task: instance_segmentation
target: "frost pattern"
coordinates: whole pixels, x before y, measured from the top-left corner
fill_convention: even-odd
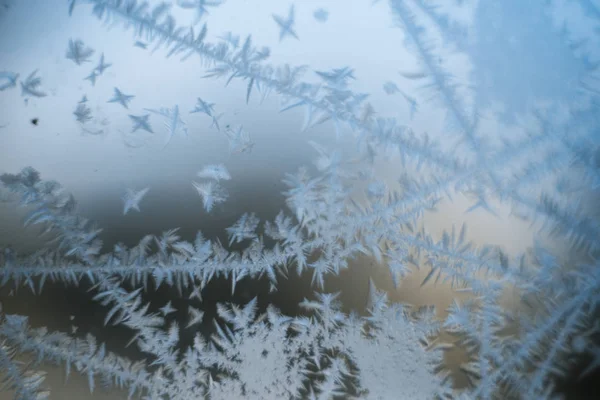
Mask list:
[[[131,341],[147,356],[147,361],[134,363],[109,351],[91,335],[81,338],[29,326],[27,317],[0,313],[0,364],[12,388],[23,398],[45,398],[42,375],[22,369],[14,360],[15,350],[64,365],[68,376],[72,368],[86,376],[92,392],[98,379],[148,399],[319,398],[496,399],[500,398],[553,399],[555,379],[566,374],[565,359],[571,350],[593,357],[584,375],[598,365],[597,326],[590,321],[600,304],[600,224],[579,203],[583,190],[596,196],[600,180],[597,81],[589,47],[569,42],[573,55],[584,67],[578,92],[564,120],[551,110],[534,109],[535,129],[516,137],[492,137],[482,130],[482,111],[442,62],[437,35],[464,51],[460,28],[446,7],[418,0],[389,0],[389,10],[408,47],[418,62],[418,69],[401,71],[399,79],[412,82],[445,112],[444,136],[453,139],[451,150],[393,119],[379,116],[366,94],[353,92],[354,68],[347,66],[315,71],[316,83],[304,82],[305,66],[269,64],[270,50],[228,32],[215,43],[208,42],[206,24],[198,32],[178,27],[165,2],[154,7],[132,0],[85,0],[99,19],[134,30],[140,49],[151,43],[187,60],[192,54],[200,57],[207,68],[206,78],[245,81],[245,99],[275,93],[283,98],[281,112],[301,107],[305,115],[302,130],[329,122],[338,138],[356,139],[360,157],[347,161],[341,151],[314,143],[316,173],[304,167],[285,176],[287,210],[282,210],[273,221],[261,222],[256,214],[248,211],[226,230],[230,240],[226,245],[199,232],[193,242],[182,240],[177,229],[143,237],[135,247],[120,245],[103,254],[99,228],[77,214],[75,199],[54,181],[44,181],[32,167],[0,176],[1,184],[29,208],[23,225],[38,224],[55,235],[46,248],[25,256],[5,247],[0,262],[1,282],[39,292],[47,279],[73,285],[85,279],[93,284],[94,300],[107,308],[104,324],[122,325],[135,332]],[[207,319],[203,310],[188,304],[186,327],[164,318],[177,311],[170,301],[153,313],[141,295],[150,285],[174,287],[189,300],[202,301],[202,290],[215,278],[226,277],[234,294],[239,281],[266,276],[272,292],[289,269],[310,274],[317,293],[300,304],[304,313],[290,318],[270,306],[261,315],[255,298],[245,304],[218,304],[214,334],[208,338],[196,335],[192,346],[178,349],[180,329],[191,329]],[[371,300],[367,316],[342,313],[337,293],[325,293],[325,277],[347,270],[349,259],[365,254],[388,267],[396,287],[415,265],[428,269],[422,285],[447,282],[472,297],[452,303],[441,322],[430,308],[417,309],[392,303],[371,284]],[[452,200],[452,193],[468,195],[472,203],[464,212],[483,211],[499,218],[498,203],[511,206],[513,215],[530,222],[541,234],[557,238],[586,256],[585,263],[561,260],[538,241],[528,253],[512,257],[493,245],[477,246],[468,240],[466,226],[433,236],[419,224],[424,214],[443,200]],[[193,182],[207,212],[228,197],[219,181],[231,179],[225,167],[212,164],[198,173],[204,182]],[[469,379],[469,386],[454,389],[451,377],[441,368],[442,351],[456,347],[466,351],[468,360],[460,367]],[[407,170],[391,185],[376,180],[371,166],[389,152],[399,156]],[[232,153],[249,153],[255,144],[243,127],[224,128]],[[178,130],[188,134],[177,107],[146,110],[166,119],[167,143]],[[403,96],[413,116],[423,99],[401,91],[397,82],[385,81],[384,92]],[[295,8],[292,4],[286,18],[273,14],[281,38],[294,36]],[[44,97],[36,70],[20,83],[23,96]],[[196,10],[198,20],[221,2],[179,1],[179,7]],[[124,197],[124,214],[138,207],[147,190],[129,190]],[[219,129],[212,104],[199,99],[193,112],[205,113]],[[501,305],[508,288],[524,311],[515,313]],[[135,130],[151,131],[148,115],[130,115]],[[78,64],[87,60],[85,49],[73,42],[70,58]],[[19,74],[2,72],[2,90],[14,88]],[[115,88],[112,100],[126,108],[133,97]],[[442,332],[456,336],[452,344],[432,343],[430,339]],[[93,83],[107,66],[103,57],[88,79]],[[84,124],[89,116],[82,101],[76,108],[76,118]],[[576,6],[591,11],[597,10],[591,1]],[[545,7],[562,7],[564,2],[545,2]],[[351,195],[358,190],[365,200],[359,203]],[[69,14],[81,2],[70,1]],[[568,31],[560,37],[570,42],[572,35]]]

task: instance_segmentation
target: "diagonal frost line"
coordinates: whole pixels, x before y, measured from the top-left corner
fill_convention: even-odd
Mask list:
[[[475,135],[475,126],[468,118],[459,97],[456,94],[447,74],[441,68],[436,65],[433,55],[424,41],[419,28],[415,22],[415,17],[405,5],[403,0],[390,0],[390,7],[404,26],[406,31],[410,35],[416,46],[421,59],[425,64],[444,99],[447,108],[452,112],[459,123],[463,132],[466,136],[475,152],[481,153],[481,145]]]
[[[138,7],[136,1],[110,0],[85,0],[94,5],[94,14],[100,18],[110,18],[109,13],[119,16],[129,25],[137,26],[137,35],[146,34],[150,40],[161,38],[159,45],[166,43],[175,47],[170,54],[181,52],[196,53],[213,63],[221,63],[234,73],[233,76],[257,81],[285,96],[298,99],[299,103],[322,111],[340,120],[346,121],[351,127],[367,133],[374,140],[379,140],[388,145],[395,144],[404,156],[415,157],[419,162],[426,161],[432,166],[455,172],[457,176],[449,179],[448,186],[457,181],[476,179],[473,175],[487,174],[494,183],[499,187],[492,167],[502,165],[510,165],[510,161],[523,151],[516,153],[502,152],[489,160],[479,155],[479,162],[471,166],[465,166],[460,160],[453,158],[429,145],[427,141],[419,140],[412,135],[403,134],[411,130],[407,128],[395,126],[395,119],[392,119],[394,127],[381,129],[379,120],[357,118],[352,112],[336,110],[324,100],[316,100],[304,93],[307,83],[293,85],[272,76],[276,69],[269,66],[262,66],[258,61],[249,62],[246,57],[231,57],[223,46],[209,44],[204,41],[205,29],[195,38],[193,32],[183,35],[183,28],[176,28],[174,20],[170,18],[167,23],[160,24],[146,12],[145,3]],[[456,115],[467,135],[472,135],[474,127],[458,106],[457,100],[451,86],[445,81],[443,71],[438,69],[430,62],[430,67],[443,92],[451,111]],[[415,39],[423,51],[425,56],[429,55],[425,44],[420,41],[417,28],[412,21],[405,19],[416,35]],[[401,12],[406,10],[401,0],[391,0],[393,9],[402,18]],[[476,139],[472,137],[471,141],[475,144]]]
[[[507,146],[506,150],[501,152],[498,156],[488,160],[488,154],[484,154],[479,142],[475,135],[475,125],[470,122],[457,95],[446,73],[435,62],[431,52],[423,37],[423,31],[416,23],[414,15],[405,4],[405,0],[390,0],[390,6],[393,12],[398,18],[413,41],[422,60],[433,78],[435,84],[441,93],[447,108],[452,112],[473,149],[477,154],[477,161],[471,169],[480,169],[480,174],[488,175],[495,187],[495,191],[503,197],[509,198],[514,202],[546,215],[547,217],[568,222],[571,229],[583,224],[586,240],[591,243],[599,236],[600,230],[583,221],[575,220],[567,220],[565,216],[566,212],[555,214],[550,214],[538,204],[522,197],[517,192],[518,187],[526,185],[523,181],[514,183],[512,188],[502,187],[493,167],[500,161],[507,165],[519,154],[524,154],[524,148],[519,149],[519,145]],[[549,139],[554,139],[564,144],[566,149],[563,153],[567,158],[573,150],[565,136],[544,130]],[[525,145],[539,144],[539,140],[535,138],[525,138]],[[512,154],[508,150],[515,150],[515,146],[519,151]]]
[[[35,371],[28,369],[28,366],[22,367],[18,366],[14,359],[16,354],[16,350],[6,344],[5,340],[0,341],[0,364],[3,368],[3,391],[8,389],[14,391],[15,398],[24,399],[47,400],[50,392],[39,387],[44,383],[45,377],[45,373],[40,371]]]
[[[533,351],[535,346],[539,344],[548,333],[553,330],[559,322],[567,317],[567,323],[565,328],[561,332],[560,340],[556,340],[549,355],[546,359],[544,372],[548,372],[547,362],[554,358],[558,349],[564,344],[565,337],[562,333],[568,334],[580,319],[580,312],[582,307],[584,307],[598,290],[597,285],[590,285],[590,286],[565,303],[542,323],[541,327],[527,334],[522,340],[523,346],[504,364],[499,368],[493,371],[488,376],[488,380],[495,382],[506,379],[507,375],[513,373],[515,369],[521,363],[529,358],[529,352]],[[482,390],[480,387],[475,394]]]
[[[67,371],[70,371],[71,363],[75,363],[80,372],[86,371],[89,377],[98,374],[111,378],[122,386],[124,382],[130,382],[131,389],[130,394],[134,390],[141,388],[148,390],[152,387],[151,374],[143,368],[143,363],[134,363],[113,353],[105,351],[103,345],[95,346],[95,340],[73,338],[61,332],[46,333],[45,328],[32,329],[28,326],[27,317],[15,315],[6,315],[4,320],[0,327],[0,333],[13,345],[19,348],[19,352],[33,352],[37,358],[56,361],[67,365]]]
[[[269,66],[262,66],[259,62],[245,63],[241,61],[236,61],[236,57],[230,57],[221,46],[209,44],[204,41],[203,34],[194,39],[192,32],[186,35],[181,34],[182,28],[175,29],[172,25],[167,25],[172,29],[167,29],[156,21],[150,19],[128,4],[133,2],[114,0],[85,0],[89,3],[94,4],[94,13],[100,19],[111,13],[123,19],[127,24],[136,27],[136,35],[142,36],[145,32],[149,39],[153,40],[157,37],[162,38],[164,42],[175,47],[178,52],[186,51],[198,54],[213,63],[223,63],[238,77],[246,79],[253,79],[285,96],[298,99],[300,103],[322,111],[341,120],[346,121],[350,126],[369,133],[375,138],[381,135],[372,122],[364,120],[347,111],[341,113],[323,100],[316,100],[304,94],[303,90],[308,85],[304,83],[292,85],[273,77],[273,73],[276,69]],[[405,127],[395,132],[394,143],[401,149],[405,147],[440,168],[446,168],[456,166],[459,162],[438,151],[412,137],[405,137],[399,134],[402,130],[410,130]]]
[[[216,46],[204,43],[203,39],[193,39],[192,35],[181,36],[176,33],[182,29],[175,30],[173,26],[169,25],[170,29],[166,29],[156,22],[135,13],[133,7],[120,8],[121,2],[116,2],[109,0],[87,0],[100,8],[94,12],[101,18],[104,12],[112,12],[140,27],[137,32],[142,35],[144,28],[151,37],[153,32],[156,36],[164,38],[167,42],[176,44],[179,49],[185,48],[189,51],[196,52],[202,57],[208,58],[213,62],[225,63],[229,68],[235,71],[236,76],[263,82],[267,86],[275,89],[281,94],[299,99],[303,103],[332,115],[335,114],[352,126],[367,132],[376,137],[381,134],[373,124],[356,117],[353,113],[337,114],[326,101],[317,101],[303,94],[301,88],[307,85],[302,83],[295,86],[291,86],[271,77],[267,72],[273,72],[272,68],[263,68],[256,62],[246,65],[242,62],[237,62]],[[446,154],[436,151],[426,144],[420,143],[415,137],[407,138],[400,135],[403,129],[395,130],[396,134],[393,139],[388,136],[389,142],[395,142],[400,149],[408,148],[414,153],[419,153],[417,157],[423,157],[436,166],[442,168],[458,169],[460,164],[458,160],[449,158]],[[468,119],[456,104],[456,97],[449,86],[444,83],[443,72],[435,70],[435,75],[440,77],[439,85],[442,85],[452,112],[456,114],[466,132],[472,130]],[[497,157],[506,163],[508,154],[504,154]],[[430,62],[431,68],[437,68]],[[406,155],[413,155],[405,152]]]
[[[416,24],[414,15],[404,4],[404,0],[390,0],[390,6],[392,11],[397,17],[413,41],[421,59],[427,68],[446,105],[458,122],[462,131],[476,156],[478,166],[486,171],[493,183],[497,186],[499,181],[494,172],[488,165],[488,160],[484,151],[483,145],[477,137],[476,132],[477,122],[470,120],[459,97],[454,89],[454,85],[451,83],[449,75],[445,73],[443,69],[436,64],[435,59],[428,46],[422,36],[422,29]]]

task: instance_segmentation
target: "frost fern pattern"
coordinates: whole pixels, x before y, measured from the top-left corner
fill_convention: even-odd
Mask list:
[[[196,25],[225,4],[221,1],[178,1],[178,7],[196,12],[193,28],[181,27],[170,14],[170,3],[152,5],[134,0],[69,0],[68,13],[90,12],[101,21],[133,32],[139,50],[151,46],[190,64],[200,59],[206,78],[245,82],[244,101],[275,96],[281,100],[280,112],[304,110],[303,131],[326,125],[339,147],[310,142],[316,157],[315,168],[303,167],[285,174],[285,205],[273,220],[261,221],[255,212],[240,213],[235,223],[226,229],[227,243],[198,232],[194,240],[184,240],[176,229],[142,237],[136,246],[116,245],[112,251],[103,251],[102,229],[78,213],[75,197],[32,167],[0,175],[1,188],[28,210],[23,225],[40,225],[53,239],[33,254],[19,254],[7,245],[0,256],[0,281],[4,286],[40,292],[48,280],[66,285],[89,284],[94,300],[107,309],[103,324],[124,326],[135,332],[131,341],[146,357],[136,362],[110,351],[90,333],[83,337],[31,326],[28,316],[0,312],[0,364],[6,387],[19,399],[47,399],[50,395],[44,384],[43,365],[22,365],[14,356],[27,353],[40,361],[57,363],[86,377],[92,392],[100,382],[142,399],[513,399],[560,399],[556,383],[568,373],[571,354],[582,354],[589,361],[580,376],[590,375],[600,364],[599,330],[593,319],[600,302],[600,219],[580,200],[597,197],[600,186],[600,81],[594,52],[572,38],[568,19],[560,36],[580,66],[576,94],[558,107],[531,107],[532,129],[504,136],[488,129],[490,111],[478,103],[471,84],[462,84],[437,53],[448,50],[469,55],[465,29],[452,11],[474,2],[405,0],[374,1],[372,7],[386,7],[403,42],[419,69],[403,70],[397,79],[414,83],[416,93],[408,93],[404,85],[385,79],[382,91],[390,98],[399,93],[410,113],[406,121],[381,116],[369,101],[369,94],[354,91],[355,70],[347,66],[309,72],[306,66],[270,64],[270,48],[256,46],[251,35],[243,39],[231,32],[210,42],[206,23],[199,30]],[[220,278],[227,279],[233,296],[240,281],[266,279],[272,294],[291,274],[308,275],[315,294],[299,303],[300,315],[288,316],[272,305],[261,310],[255,298],[243,304],[218,304],[211,337],[195,333],[191,346],[181,346],[182,332],[190,332],[209,317],[202,309],[188,304],[183,325],[167,316],[179,311],[168,301],[154,312],[143,296],[164,286],[175,288],[182,298],[202,300],[203,291]],[[432,307],[412,307],[392,301],[389,294],[369,282],[369,305],[363,314],[345,313],[339,294],[326,291],[328,277],[339,275],[358,257],[372,258],[385,267],[396,288],[420,267],[427,270],[421,286],[447,283],[460,293],[441,317]],[[434,235],[424,228],[424,217],[457,197],[468,197],[467,213],[481,213],[502,220],[504,208],[531,224],[535,245],[525,254],[509,254],[496,245],[473,243],[464,224]],[[133,124],[132,133],[154,134],[154,122],[161,118],[167,130],[162,149],[189,134],[185,114],[208,118],[229,143],[229,157],[254,155],[261,145],[243,126],[219,128],[216,104],[197,97],[197,106],[188,112],[176,104],[157,109],[145,108],[142,115],[128,114],[130,104],[144,100],[114,87],[111,107],[121,109]],[[207,214],[234,201],[225,187],[237,181],[224,163],[205,165],[191,184]],[[282,45],[302,38],[299,3],[271,15]],[[445,122],[442,134],[424,135],[412,124],[428,101],[444,113]],[[122,200],[124,219],[142,214],[155,188],[128,189]],[[443,361],[444,351],[463,350],[467,359],[460,367],[469,384],[459,386]],[[94,50],[71,38],[66,57],[78,66],[90,60]],[[24,96],[43,98],[36,70],[20,83]],[[73,113],[81,126],[93,119],[85,96]],[[2,93],[16,88],[19,73],[0,72]],[[322,26],[334,22],[334,11],[310,10]],[[388,168],[403,167],[392,180],[378,173],[382,162]],[[547,243],[562,243],[575,258],[561,257]],[[538,1],[535,7],[559,10],[562,1]],[[104,52],[92,78],[118,62],[104,63]],[[350,159],[342,149],[350,142],[357,154]],[[514,309],[504,303],[508,293],[517,305]],[[591,12],[590,23],[600,25]]]

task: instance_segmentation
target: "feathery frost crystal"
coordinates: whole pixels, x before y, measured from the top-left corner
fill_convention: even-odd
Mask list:
[[[55,64],[28,50],[22,67],[8,60],[0,73],[0,100],[7,111],[2,114],[0,196],[4,206],[20,207],[25,229],[37,224],[40,235],[34,251],[18,241],[21,232],[0,233],[0,293],[8,299],[0,310],[0,395],[26,400],[52,399],[54,382],[45,381],[45,369],[53,363],[84,376],[92,393],[101,387],[116,398],[188,400],[278,399],[512,399],[535,400],[567,398],[571,386],[595,380],[600,364],[600,325],[594,320],[600,305],[600,216],[596,206],[600,182],[600,8],[595,1],[546,0],[489,2],[473,0],[408,0],[287,3],[208,0],[70,0],[63,5],[66,35],[71,35],[65,59],[63,35]],[[39,327],[35,309],[27,316],[10,302],[26,289],[39,296],[47,285],[82,288],[102,316],[104,326],[124,328],[134,352],[101,343],[102,337],[72,315],[66,329]],[[169,228],[116,240],[99,225],[127,227],[135,218],[157,228],[161,215],[171,209],[187,213],[182,228]],[[76,206],[74,176],[94,189],[104,214],[119,218],[116,224],[86,218],[89,208]],[[61,130],[34,137],[45,147],[54,141],[69,151],[42,150],[53,160],[48,163],[21,144],[35,136],[19,118],[41,112],[40,128]],[[141,205],[150,189],[127,189],[121,201],[89,174],[89,162],[97,162],[106,180],[123,187],[152,185],[152,200],[173,202],[163,210]],[[105,35],[122,39],[100,43],[86,17],[113,28]],[[13,5],[50,24],[49,16],[36,16],[48,3]],[[167,135],[159,148],[149,138],[161,119]],[[75,139],[70,134],[94,120],[103,126],[82,131],[98,134]],[[95,69],[76,75],[94,54],[100,54]],[[0,22],[21,35],[23,30],[8,22],[9,7]],[[285,187],[267,200],[268,188],[282,182]],[[190,237],[188,220],[203,228]],[[64,175],[66,189],[49,178]],[[0,39],[2,55],[14,44]],[[67,83],[52,82],[62,73],[70,77]],[[87,140],[93,141],[87,157],[81,156]],[[249,108],[247,115],[236,111],[237,102]],[[267,136],[265,126],[286,137]],[[301,159],[302,151],[310,151],[312,160]],[[438,209],[439,227],[430,223]],[[126,94],[117,87],[129,87],[136,95]]]

